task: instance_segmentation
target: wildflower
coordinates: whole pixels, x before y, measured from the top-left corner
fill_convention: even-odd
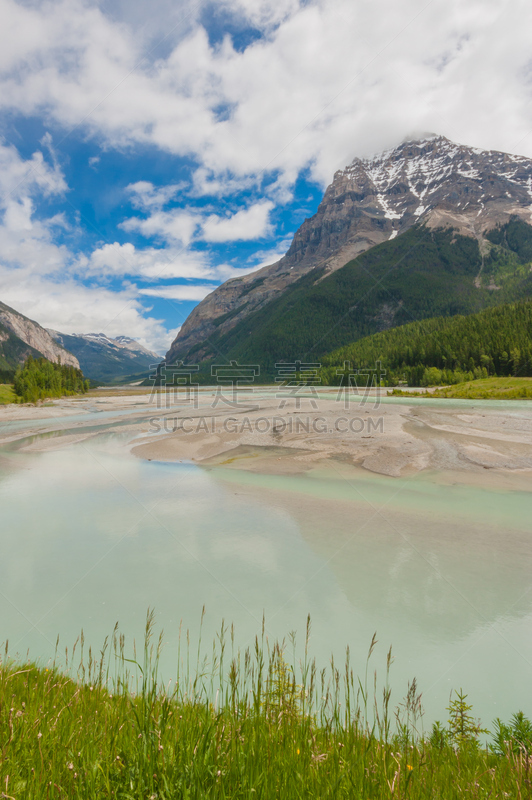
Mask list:
[[[408,770],[413,770],[413,766],[408,764],[406,765]]]
[[[69,762],[67,765],[67,767],[69,770],[73,770],[74,768],[73,762]]]
[[[299,747],[296,752],[297,752],[297,755],[301,754],[300,753]]]
[[[39,732],[37,735],[38,740],[39,739],[42,738],[42,732]]]

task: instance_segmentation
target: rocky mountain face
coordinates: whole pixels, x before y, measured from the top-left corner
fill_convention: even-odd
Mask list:
[[[46,329],[3,303],[0,303],[0,359],[2,363],[0,367],[5,374],[12,371],[30,355],[37,357],[42,356],[51,361],[79,368],[78,359],[52,338]]]
[[[209,339],[226,335],[250,315],[282,296],[291,285],[316,269],[316,280],[323,280],[365,251],[404,233],[420,222],[429,228],[452,227],[463,236],[477,240],[482,257],[490,251],[484,234],[515,216],[528,223],[532,218],[532,159],[494,151],[485,151],[456,144],[441,136],[432,136],[415,141],[408,141],[371,159],[355,159],[348,167],[336,173],[315,215],[304,222],[298,230],[286,255],[279,261],[245,277],[229,280],[209,295],[191,312],[166,356],[168,362],[189,357],[196,361],[214,356],[216,351]]]
[[[73,353],[78,359],[85,376],[101,382],[110,382],[147,373],[150,368],[161,360],[161,356],[149,350],[138,342],[126,336],[111,338],[102,333],[93,333],[81,335],[69,335],[50,330],[49,334],[59,343]]]

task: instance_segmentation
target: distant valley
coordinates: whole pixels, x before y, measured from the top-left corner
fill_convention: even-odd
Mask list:
[[[120,382],[128,380],[142,379],[146,377],[146,373],[161,361],[161,356],[147,349],[134,339],[124,336],[113,338],[108,337],[104,334],[68,335],[51,330],[50,334],[56,342],[75,355],[85,376],[95,381],[106,383]]]

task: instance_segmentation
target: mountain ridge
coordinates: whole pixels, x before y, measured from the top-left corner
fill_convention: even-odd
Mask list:
[[[124,335],[112,338],[103,333],[75,334],[66,334],[50,329],[49,334],[58,342],[75,354],[78,359],[84,374],[92,380],[103,382],[110,382],[144,374],[161,360],[161,356],[151,351],[135,340]]]
[[[304,221],[296,233],[288,251],[281,260],[245,277],[230,280],[220,286],[193,309],[166,355],[168,363],[194,354],[196,359],[212,358],[217,352],[209,341],[227,334],[251,314],[267,307],[295,283],[310,273],[316,273],[316,280],[323,280],[365,251],[401,235],[420,222],[430,229],[454,228],[457,233],[477,241],[482,260],[489,251],[485,233],[514,216],[529,223],[531,216],[532,192],[532,159],[494,151],[487,151],[456,144],[441,136],[433,135],[421,140],[407,140],[371,159],[355,159],[344,169],[336,172],[315,214]]]

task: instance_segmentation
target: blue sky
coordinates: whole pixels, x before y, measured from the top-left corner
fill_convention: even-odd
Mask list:
[[[459,0],[276,0],[220,0],[216,3],[156,0],[148,5],[135,0],[18,2],[0,1],[0,299],[44,325],[68,333],[100,332],[130,335],[163,354],[193,306],[222,281],[275,261],[285,252],[298,225],[314,213],[333,174],[357,156],[367,157],[417,131],[436,131],[462,143],[532,155],[531,68],[532,11],[525,0],[471,0],[467,5]]]

